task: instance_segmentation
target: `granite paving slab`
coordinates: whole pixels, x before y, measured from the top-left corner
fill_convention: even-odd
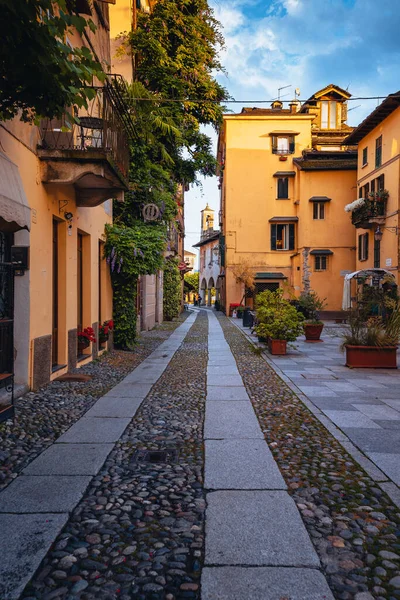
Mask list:
[[[142,384],[135,384],[131,382],[126,382],[124,378],[123,382],[122,382],[113,388],[103,396],[103,398],[110,397],[125,398],[123,397],[134,398],[139,398],[143,399],[147,396],[150,391],[152,387],[152,383]]]
[[[296,382],[297,387],[306,395],[311,398],[315,396],[320,397],[327,398],[331,398],[338,397],[338,394],[332,390],[328,389],[322,384],[322,382],[320,386],[313,385],[315,386],[300,385]]]
[[[229,439],[252,438],[262,438],[264,437],[253,409],[250,402],[236,401],[209,401],[206,405],[206,411],[204,429],[204,435],[205,439]]]
[[[324,576],[316,569],[278,567],[206,567],[203,571],[201,580],[202,594],[202,600],[335,600],[331,592]]]
[[[378,425],[364,414],[358,411],[324,410],[323,408],[323,412],[328,416],[331,421],[341,428],[347,427],[358,428],[364,428],[379,429],[379,425]]]
[[[140,397],[136,398],[116,397],[101,397],[90,410],[85,413],[85,417],[98,417],[121,418],[131,418],[135,415],[138,408],[144,399]]]
[[[209,489],[286,489],[286,485],[269,448],[264,440],[239,439],[237,440],[206,440],[205,445],[205,487]]]
[[[399,449],[399,453],[389,453],[371,452],[367,452],[367,454],[372,461],[377,464],[380,469],[395,483],[400,486],[400,447]]]
[[[208,368],[207,369],[207,377],[210,377],[214,375],[219,375],[217,376],[224,375],[222,376],[229,375],[235,375],[239,376],[239,372],[236,365],[225,365],[213,366],[209,364]]]
[[[244,385],[235,387],[215,386],[207,386],[207,401],[246,401],[250,402],[248,394]]]
[[[384,429],[356,428],[344,427],[343,430],[355,445],[365,452],[376,452],[391,453],[395,450],[397,450],[400,458],[400,431]]]
[[[108,455],[113,448],[113,444],[54,444],[48,448],[24,469],[23,473],[27,475],[96,475],[104,463]]]
[[[207,385],[210,386],[215,385],[232,387],[233,386],[243,386],[243,381],[240,375],[226,375],[220,374],[222,375],[207,375]]]
[[[81,498],[91,480],[91,476],[62,476],[58,475],[42,476],[21,475],[0,493],[0,513],[66,513],[72,511]]]
[[[319,567],[319,560],[294,502],[285,491],[216,491],[207,494],[206,544],[205,559],[206,565],[234,565],[293,566],[302,567],[306,566]]]
[[[62,435],[57,439],[55,443],[110,443],[118,441],[131,419],[125,418],[87,417],[84,416]]]
[[[386,420],[374,419],[374,422],[384,429],[400,430],[400,420]]]
[[[353,403],[352,405],[358,410],[364,414],[368,417],[372,419],[377,419],[386,420],[384,419],[400,420],[400,412],[390,407],[381,404],[377,405],[373,404],[361,404]]]
[[[1,558],[0,565],[0,598],[4,600],[18,600],[30,578],[39,566],[47,551],[58,533],[64,526],[68,519],[68,514],[53,514],[44,513],[40,514],[0,514],[0,554]]]

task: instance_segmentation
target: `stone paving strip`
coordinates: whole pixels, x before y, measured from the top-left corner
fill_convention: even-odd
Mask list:
[[[266,360],[259,349],[250,343],[232,320],[218,313],[218,319],[231,350],[265,438],[288,488],[288,493],[295,502],[321,562],[323,573],[336,600],[400,600],[400,512],[398,506],[385,492],[393,494],[394,484],[350,442],[348,437],[335,426],[329,418],[316,410],[316,406],[293,385],[286,372],[278,375]],[[203,590],[213,581],[225,589],[222,599],[249,597],[263,599],[263,585],[270,585],[272,598],[319,598],[318,592],[309,587],[309,595],[302,596],[307,573],[296,583],[297,591],[290,597],[280,585],[271,584],[271,570],[267,568],[254,579],[251,570],[243,569],[238,573],[233,565],[206,570],[203,576]],[[295,363],[302,372],[307,368],[317,369],[315,361],[296,353],[290,363],[290,370]],[[334,360],[320,345],[311,352],[321,354],[320,363]],[[370,426],[371,444],[376,444],[376,433],[381,431]],[[271,518],[279,520],[279,507],[277,502]],[[334,402],[341,402],[341,393],[334,392]],[[211,588],[203,600],[211,600],[213,596]],[[261,512],[261,506],[255,502],[252,510]],[[328,388],[325,402],[332,402]]]
[[[89,381],[54,381],[37,391],[27,393],[16,400],[16,415],[14,419],[0,424],[0,490],[7,486],[26,466],[48,447],[89,409],[93,406],[97,399],[103,396],[112,388],[107,397],[116,394],[120,395],[120,390],[115,391],[117,384],[165,341],[176,327],[185,320],[189,313],[185,311],[177,321],[164,323],[149,331],[140,333],[133,353],[115,350],[104,354],[99,358],[77,370],[77,374],[89,376]],[[120,415],[128,417],[130,414]],[[104,403],[109,403],[107,398]]]
[[[69,515],[81,499],[92,479],[100,470],[114,446],[123,434],[141,403],[161,376],[174,355],[178,350],[197,317],[193,313],[160,346],[119,384],[102,398],[36,459],[25,468],[22,474],[0,493],[0,599],[5,600],[16,600],[48,551],[50,546],[67,522]],[[66,593],[54,594],[51,588],[47,595],[32,596],[36,598],[64,598]],[[70,568],[76,562],[77,558],[71,555]],[[59,579],[62,580],[64,571],[59,570]],[[61,552],[64,558],[67,553]],[[79,578],[76,582],[79,589]]]
[[[207,491],[205,554],[205,565],[202,575],[202,600],[281,600],[287,598],[298,600],[334,600],[325,578],[319,570],[320,563],[295,503],[288,493],[285,482],[266,442],[235,360],[218,321],[213,313],[209,312],[209,358],[207,372],[207,395],[204,433],[205,441],[205,487]]]

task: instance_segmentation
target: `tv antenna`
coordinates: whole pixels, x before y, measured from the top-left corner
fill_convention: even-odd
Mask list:
[[[290,85],[283,86],[279,88],[278,89],[278,100],[280,100],[281,96],[281,90],[291,87],[292,87],[291,83]]]
[[[353,107],[348,109],[348,113],[349,112],[358,108],[363,105],[357,105]]]
[[[295,97],[296,99],[300,97],[300,88],[296,87],[298,88],[295,88]]]

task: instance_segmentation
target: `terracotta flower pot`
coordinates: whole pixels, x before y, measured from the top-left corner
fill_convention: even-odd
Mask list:
[[[322,324],[318,324],[306,323],[305,325],[304,323],[304,328],[305,336],[307,341],[315,341],[320,340],[320,338],[324,325]]]
[[[354,368],[397,368],[397,347],[358,346],[346,345],[346,366]]]
[[[285,340],[277,340],[269,339],[268,343],[268,347],[269,351],[272,355],[286,355],[287,351],[287,341]]]

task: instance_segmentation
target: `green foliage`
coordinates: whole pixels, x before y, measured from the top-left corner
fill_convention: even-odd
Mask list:
[[[93,77],[104,80],[105,76],[101,65],[94,58],[90,50],[85,47],[72,49],[64,42],[66,34],[74,29],[81,34],[88,29],[94,31],[95,27],[92,21],[76,14],[68,14],[66,0],[58,0],[57,5],[50,0],[14,0],[1,3],[0,36],[0,120],[11,119],[19,113],[23,121],[32,121],[36,118],[59,116],[64,113],[66,105],[87,106],[87,102],[94,97],[95,91],[88,86],[92,85]]]
[[[134,96],[154,99],[149,102],[138,102],[140,113],[147,113],[150,129],[157,126],[157,137],[164,160],[168,159],[176,181],[194,182],[198,172],[206,176],[214,173],[216,165],[210,137],[200,131],[200,126],[210,124],[216,128],[222,123],[223,106],[219,103],[228,98],[227,92],[214,78],[215,73],[224,71],[218,59],[218,50],[224,44],[217,22],[206,0],[158,0],[151,13],[141,13],[138,17],[138,28],[127,37],[136,62],[135,79],[142,87],[133,89]],[[201,98],[207,101],[198,103],[190,102]],[[167,99],[176,99],[177,101],[162,102]]]
[[[309,291],[308,293],[303,293],[297,299],[294,304],[299,311],[303,314],[306,319],[307,323],[317,324],[321,324],[321,321],[319,319],[319,311],[323,309],[326,305],[326,298],[322,299],[319,297],[317,293],[313,291]]]
[[[179,260],[175,258],[168,258],[165,262],[164,273],[163,302],[164,319],[170,321],[175,317],[179,316],[181,308],[182,293],[181,292],[181,278],[178,266]]]
[[[347,345],[362,346],[392,347],[398,345],[400,340],[400,300],[386,299],[386,308],[388,311],[385,318],[381,316],[369,317],[366,321],[362,312],[357,309],[353,310],[349,316],[347,329],[342,336],[343,340],[342,349]]]
[[[184,281],[189,283],[193,288],[193,291],[198,292],[199,288],[199,272],[196,272],[192,273],[186,273],[184,276]]]
[[[132,347],[136,336],[136,292],[139,275],[152,274],[163,268],[164,261],[163,254],[165,247],[165,228],[161,225],[151,225],[138,221],[131,227],[126,227],[122,225],[106,225],[106,232],[105,255],[110,268],[114,295],[114,342],[117,347],[127,349]]]
[[[298,336],[303,332],[303,324],[304,318],[289,301],[284,299],[282,290],[279,289],[274,292],[267,290],[261,293],[256,296],[256,314],[258,323],[254,330],[259,337],[291,341],[295,341]]]

